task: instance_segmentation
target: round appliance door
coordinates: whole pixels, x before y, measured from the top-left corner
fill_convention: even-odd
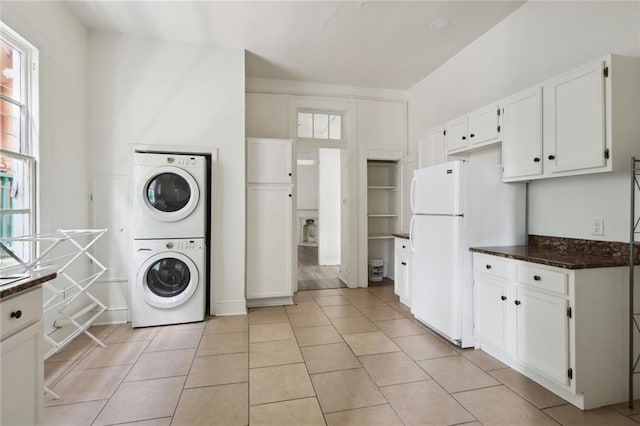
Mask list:
[[[176,167],[167,166],[155,168],[146,177],[139,188],[139,194],[142,198],[145,209],[154,219],[167,222],[172,222],[184,219],[194,211],[198,204],[200,195],[198,185],[194,178],[186,171]]]
[[[174,252],[163,252],[155,255],[146,260],[138,271],[137,283],[139,291],[146,303],[158,308],[172,308],[183,304],[189,300],[195,292],[199,283],[199,273],[195,264],[189,257],[183,254]]]

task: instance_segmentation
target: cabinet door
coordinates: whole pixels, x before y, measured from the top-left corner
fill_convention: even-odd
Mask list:
[[[483,345],[491,346],[497,349],[506,350],[507,346],[508,320],[508,282],[479,274],[475,274],[474,279],[476,304],[475,309],[476,316],[475,321],[475,331],[477,340]]]
[[[562,75],[544,84],[545,138],[545,167],[550,173],[601,167],[605,165],[605,90],[604,61],[599,61]]]
[[[516,309],[516,356],[519,361],[560,384],[567,385],[569,361],[568,320],[566,315],[568,302],[565,298],[553,296],[528,288],[517,286],[516,291],[516,300],[514,301]]]
[[[503,123],[502,157],[503,163],[503,178],[507,179],[536,176],[542,174],[542,87],[538,86],[519,93],[504,100],[501,104],[504,110]]]
[[[410,307],[410,272],[411,268],[409,255],[404,252],[396,252],[395,257],[395,273],[394,290],[395,294],[399,296],[401,302]]]
[[[445,151],[445,134],[444,129],[440,128],[430,133],[431,153],[431,161],[429,165],[434,165],[441,164],[446,162]]]
[[[0,344],[0,357],[1,361],[0,378],[0,425],[30,425],[41,424],[41,414],[43,399],[43,387],[44,367],[42,344],[43,323],[39,321],[34,324],[4,340]]]
[[[253,139],[251,138],[247,140],[247,179],[248,183],[264,183],[287,184],[292,182],[292,140],[263,139]]]
[[[447,123],[445,127],[445,140],[448,153],[468,146],[467,132],[468,128],[467,123],[467,117],[465,116]]]
[[[287,185],[249,185],[247,191],[247,232],[246,236],[247,258],[247,299],[293,296],[292,273],[292,188]]]
[[[475,111],[468,116],[468,128],[469,144],[474,145],[499,141],[500,137],[499,126],[499,108],[496,103]]]

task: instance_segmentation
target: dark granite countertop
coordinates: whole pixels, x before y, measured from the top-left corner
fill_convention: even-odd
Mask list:
[[[393,233],[392,235],[395,237],[409,240],[409,234],[407,233]]]
[[[529,235],[527,246],[476,247],[470,248],[472,252],[487,254],[568,269],[578,269],[629,266],[629,245],[624,243],[539,236]],[[636,260],[635,264],[640,265],[640,247],[636,252]]]
[[[55,279],[57,276],[57,272],[46,271],[48,272],[37,272],[31,273],[26,277],[10,283],[0,286],[0,300],[13,296],[37,286],[45,282]]]

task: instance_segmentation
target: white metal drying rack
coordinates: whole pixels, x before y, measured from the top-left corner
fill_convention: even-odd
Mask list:
[[[2,271],[11,273],[24,272],[37,272],[55,267],[59,277],[67,281],[62,289],[54,286],[52,282],[45,282],[42,287],[52,295],[44,295],[43,314],[56,309],[59,314],[64,317],[63,321],[72,324],[75,328],[71,333],[59,341],[45,333],[44,338],[53,347],[45,353],[44,360],[58,352],[79,335],[83,333],[102,347],[107,346],[87,329],[108,307],[91,294],[88,290],[108,269],[88,251],[94,244],[107,230],[103,229],[71,230],[59,230],[51,234],[38,234],[4,239],[0,239],[0,248],[15,260],[17,264]],[[22,261],[7,245],[17,243],[47,245],[35,259],[29,262]],[[67,270],[79,259],[85,255],[98,270],[81,279],[74,279]],[[69,306],[81,295],[88,297],[91,302],[86,306],[71,315],[64,310]],[[70,248],[72,251],[57,257],[50,258],[56,249],[61,247],[64,243],[68,243],[66,249]],[[88,319],[79,324],[78,319],[89,312],[94,313]],[[45,386],[45,391],[56,398],[60,397]],[[55,321],[60,324],[60,319]]]

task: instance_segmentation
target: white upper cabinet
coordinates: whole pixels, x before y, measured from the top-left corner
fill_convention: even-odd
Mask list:
[[[468,116],[468,139],[470,145],[485,145],[494,142],[498,142],[500,139],[500,124],[499,120],[500,116],[500,110],[498,104],[492,104],[475,111]]]
[[[544,88],[545,103],[544,107],[545,121],[545,170],[552,173],[604,167],[606,162],[605,155],[606,144],[605,129],[605,61],[598,61],[557,77],[545,83]]]
[[[464,116],[457,119],[453,120],[445,125],[445,141],[448,152],[454,152],[466,148],[468,145],[468,117]]]
[[[418,168],[426,167],[439,164],[446,162],[445,134],[444,127],[439,127],[432,130],[422,137],[419,140]]]
[[[500,103],[502,107],[503,130],[502,141],[503,176],[503,180],[518,180],[522,178],[529,179],[542,174],[542,86],[536,86],[513,95],[505,99]]]
[[[254,183],[288,184],[292,183],[292,140],[249,138],[247,140],[247,183]]]

